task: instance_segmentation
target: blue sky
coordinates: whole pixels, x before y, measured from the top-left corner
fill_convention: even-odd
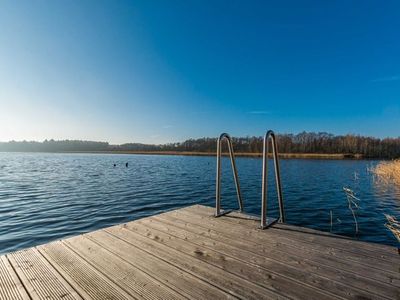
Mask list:
[[[108,141],[115,143],[132,142],[160,143],[183,140],[190,137],[216,136],[225,130],[235,136],[260,135],[269,128],[278,132],[325,131],[337,134],[351,133],[383,137],[400,135],[400,1],[136,1],[0,1],[0,140],[86,139]]]

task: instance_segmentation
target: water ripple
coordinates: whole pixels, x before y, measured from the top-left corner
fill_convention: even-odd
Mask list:
[[[215,158],[209,157],[71,154],[46,154],[0,153],[0,253],[3,253],[102,228],[196,203],[214,206],[215,184]],[[360,208],[357,212],[357,219],[360,230],[356,237],[362,240],[395,245],[395,239],[384,226],[384,213],[400,216],[400,190],[377,185],[366,171],[366,166],[377,162],[361,161],[287,160],[283,160],[281,164],[287,222],[289,223],[350,236],[355,236],[355,224],[342,189],[344,186],[352,188],[361,199]],[[252,158],[238,158],[237,162],[246,211],[257,214],[260,210],[261,178],[261,160]],[[228,159],[223,159],[222,197],[224,207],[236,207],[236,194]],[[277,215],[276,191],[274,186],[272,170],[270,170],[269,193],[271,198],[269,213]],[[354,180],[354,172],[360,174],[358,179]],[[129,161],[129,168],[124,166]],[[333,219],[331,224],[331,211]]]

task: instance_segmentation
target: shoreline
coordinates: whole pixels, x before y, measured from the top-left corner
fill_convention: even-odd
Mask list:
[[[364,158],[360,155],[340,154],[330,154],[308,153],[279,153],[279,158],[285,158],[289,159],[292,158],[315,159],[360,159]],[[216,156],[216,152],[180,151],[110,151],[107,153],[113,154],[117,153],[122,154],[152,155],[166,155],[189,156]],[[235,152],[235,157],[245,157],[262,158],[262,153],[257,153]],[[224,156],[229,156],[229,152],[225,152],[221,154]],[[268,153],[268,157],[272,157],[272,153]]]
[[[181,151],[60,151],[56,152],[18,152],[21,153],[66,153],[76,154],[80,153],[85,154],[122,154],[145,155],[164,155],[187,156],[216,156],[215,152],[182,151]],[[360,154],[335,154],[313,153],[279,153],[279,158],[288,159],[322,159],[343,160],[347,159],[351,160],[370,159],[375,159],[373,158],[367,158]],[[239,152],[234,154],[237,157],[262,158],[262,153],[253,153]],[[221,154],[224,156],[229,156],[229,152],[225,152]],[[272,157],[272,153],[268,153],[268,157]],[[374,158],[377,159],[382,159],[380,158]]]

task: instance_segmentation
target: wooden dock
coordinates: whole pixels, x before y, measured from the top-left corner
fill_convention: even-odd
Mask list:
[[[154,216],[5,255],[0,257],[0,299],[188,299],[222,299],[227,298],[262,299],[400,299],[400,257],[395,247],[360,242],[318,231],[278,223],[267,230],[258,230],[256,220],[234,213],[218,218],[212,218],[213,208],[195,205]]]

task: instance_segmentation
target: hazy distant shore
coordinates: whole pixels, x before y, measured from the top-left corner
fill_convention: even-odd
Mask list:
[[[327,133],[302,132],[298,134],[279,134],[277,140],[282,158],[338,159],[391,159],[400,158],[400,138],[377,138],[352,135],[338,136]],[[46,140],[42,142],[32,141],[18,141],[0,142],[0,151],[9,152],[60,152],[103,153],[121,153],[155,155],[182,155],[215,156],[217,148],[217,138],[205,138],[189,139],[182,142],[159,144],[128,143],[122,144],[112,144],[105,142],[78,140]],[[256,137],[232,137],[233,146],[237,156],[254,157],[260,157],[263,150],[263,137]],[[224,142],[222,151],[228,151]]]
[[[76,153],[99,154],[125,154],[148,155],[166,155],[189,156],[216,156],[216,152],[209,152],[187,151],[66,151],[64,152],[54,152],[57,153]],[[364,159],[363,155],[359,154],[334,154],[312,153],[279,153],[279,158],[283,158],[318,159]],[[235,152],[235,157],[262,157],[262,153],[257,153]],[[221,155],[227,156],[230,154],[228,153],[224,153]],[[271,158],[271,153],[269,155]]]

